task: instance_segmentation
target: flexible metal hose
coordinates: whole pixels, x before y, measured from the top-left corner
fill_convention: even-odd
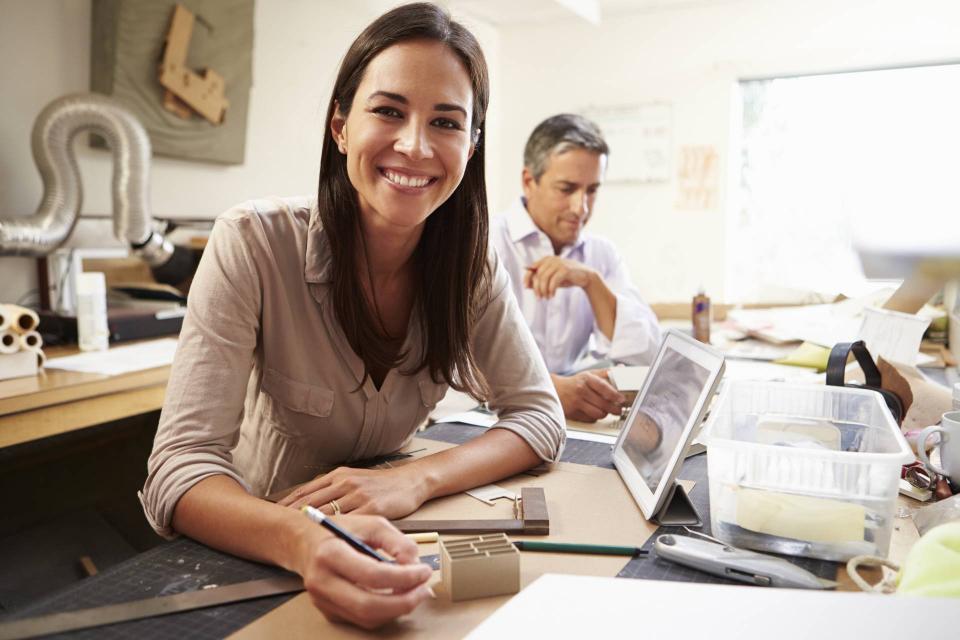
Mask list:
[[[173,251],[172,245],[151,230],[152,217],[148,200],[151,147],[148,135],[134,114],[109,97],[97,94],[76,94],[58,98],[43,109],[34,124],[32,135],[33,156],[43,182],[44,194],[38,210],[32,216],[0,219],[0,255],[43,256],[53,251],[68,238],[75,225],[82,203],[82,188],[79,170],[71,144],[77,134],[88,131],[96,132],[105,139],[113,157],[113,174],[112,185],[114,233],[119,239],[128,241],[152,266],[158,266],[168,261]]]

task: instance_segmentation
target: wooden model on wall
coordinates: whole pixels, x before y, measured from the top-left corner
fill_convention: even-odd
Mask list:
[[[253,0],[117,0],[92,0],[91,90],[112,97],[134,113],[147,130],[154,155],[227,164],[243,164],[245,156],[245,141],[250,88],[252,84]]]
[[[189,119],[193,110],[215,125],[221,124],[229,103],[224,96],[224,81],[222,76],[212,69],[206,67],[202,76],[187,66],[187,57],[195,20],[194,14],[179,3],[175,5],[161,63],[158,70],[159,82],[165,89],[163,100],[163,107],[184,119]]]

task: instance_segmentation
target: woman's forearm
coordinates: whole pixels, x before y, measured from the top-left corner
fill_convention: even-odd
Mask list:
[[[303,556],[302,547],[307,536],[316,533],[317,527],[297,511],[252,496],[231,478],[221,475],[215,475],[198,482],[181,497],[174,511],[173,526],[176,531],[208,545],[251,560],[274,564],[293,571],[303,572],[298,560]]]
[[[400,468],[409,470],[420,480],[421,502],[434,498],[452,494],[494,482],[509,477],[538,465],[542,461],[531,447],[518,435],[506,429],[490,429],[483,435],[469,442],[423,458]]]

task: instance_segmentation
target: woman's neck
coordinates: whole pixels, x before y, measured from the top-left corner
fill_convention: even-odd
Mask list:
[[[363,246],[367,255],[357,256],[365,266],[374,282],[389,281],[408,272],[412,264],[411,260],[423,231],[423,224],[413,228],[401,227],[387,224],[380,220],[365,217],[361,219],[360,231],[363,237]]]

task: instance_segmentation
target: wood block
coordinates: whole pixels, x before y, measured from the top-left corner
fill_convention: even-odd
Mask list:
[[[529,535],[548,535],[550,531],[548,514],[544,489],[537,487],[526,487],[521,489],[521,498],[523,526],[523,533]]]
[[[440,540],[440,551],[441,578],[446,591],[452,601],[459,601],[498,595],[518,593],[520,585],[519,553],[504,533],[489,535],[482,535],[456,540]]]

